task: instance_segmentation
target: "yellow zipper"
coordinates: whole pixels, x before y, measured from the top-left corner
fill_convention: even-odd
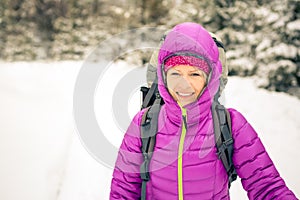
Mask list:
[[[187,118],[186,109],[180,106],[181,107],[183,120],[182,121],[182,129],[179,146],[178,155],[178,190],[179,200],[183,200],[183,186],[182,169],[182,157],[184,145],[184,142],[186,134],[186,124]]]

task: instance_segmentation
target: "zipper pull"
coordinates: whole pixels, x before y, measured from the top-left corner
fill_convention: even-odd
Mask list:
[[[187,128],[187,119],[186,115],[182,115],[185,128],[186,130]]]
[[[185,108],[181,107],[182,112],[182,116],[185,128],[187,128],[187,113]]]
[[[187,112],[185,108],[183,107],[182,106],[179,102],[177,102],[180,108],[182,113],[182,117],[185,128],[186,130],[187,126]]]

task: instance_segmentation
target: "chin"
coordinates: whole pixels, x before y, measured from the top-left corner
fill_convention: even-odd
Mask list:
[[[193,102],[180,102],[180,103],[183,107]]]
[[[180,103],[180,105],[185,106],[192,103],[196,101],[197,100],[192,100],[188,101],[179,101]]]

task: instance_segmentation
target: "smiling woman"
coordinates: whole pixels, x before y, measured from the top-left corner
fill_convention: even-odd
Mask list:
[[[159,96],[165,103],[158,109],[158,104],[154,103],[149,112],[145,108],[136,114],[128,128],[120,147],[112,179],[110,200],[119,199],[143,200],[160,199],[176,200],[199,199],[217,199],[230,200],[229,187],[232,180],[232,168],[226,168],[220,157],[226,153],[224,149],[231,144],[233,151],[227,153],[233,156],[225,161],[232,161],[237,174],[240,178],[250,200],[273,199],[285,199],[296,200],[295,195],[289,189],[275,167],[257,133],[240,112],[231,108],[225,113],[216,113],[220,106],[216,106],[222,75],[222,64],[219,58],[218,46],[208,32],[199,24],[186,22],[175,26],[166,36],[158,52],[157,76]],[[216,144],[223,135],[217,135],[219,128],[226,129],[229,117],[231,122],[227,130],[232,132],[232,138],[221,143],[222,151]],[[154,128],[153,140],[147,140],[144,133]],[[156,126],[149,126],[156,119]],[[216,127],[216,121],[220,123],[220,128]],[[149,146],[154,147],[149,151]],[[155,109],[159,111],[155,114]]]
[[[195,101],[199,97],[201,92],[205,86],[206,82],[207,76],[203,71],[196,67],[191,66],[187,65],[177,65],[177,66],[170,68],[167,72],[167,78],[166,82],[170,93],[176,102],[177,101],[182,106],[184,106]]]

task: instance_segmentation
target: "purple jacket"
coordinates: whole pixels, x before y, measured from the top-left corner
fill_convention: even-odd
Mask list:
[[[194,200],[229,199],[228,177],[222,163],[218,158],[216,152],[211,109],[213,98],[218,90],[222,67],[218,59],[218,49],[208,32],[198,24],[192,23],[185,23],[175,26],[167,36],[159,53],[158,62],[159,91],[165,102],[160,111],[158,129],[154,151],[150,164],[150,180],[147,184],[147,200]],[[255,131],[242,115],[234,109],[229,109],[232,121],[232,128],[234,143],[233,163],[247,193],[249,198],[257,200],[264,199],[297,199],[287,187],[277,171]],[[166,88],[163,73],[163,62],[168,56],[180,52],[187,52],[199,55],[206,59],[210,66],[212,71],[209,77],[209,82],[198,100],[182,108],[172,98]],[[110,199],[139,199],[141,194],[140,166],[143,160],[141,150],[140,127],[143,110],[135,116],[126,133],[120,148],[113,176],[111,187]],[[183,122],[183,116],[186,116],[186,127]]]

